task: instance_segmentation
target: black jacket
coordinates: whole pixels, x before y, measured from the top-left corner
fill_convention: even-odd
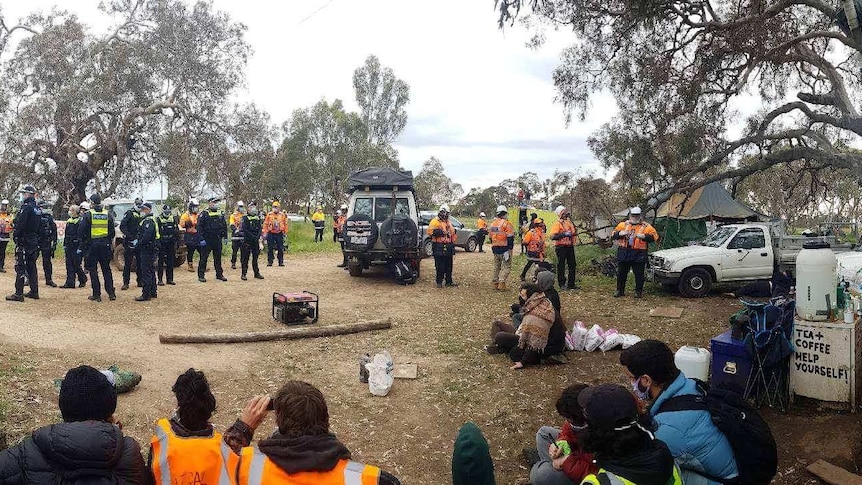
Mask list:
[[[178,232],[179,222],[178,216],[171,215],[166,217],[160,215],[156,219],[159,229],[162,243],[172,242],[176,242],[176,236]]]
[[[138,239],[141,221],[142,221],[142,217],[140,213],[134,209],[130,209],[125,214],[119,225],[120,230],[123,234],[125,246],[130,246],[133,240]]]
[[[211,242],[223,239],[227,237],[227,223],[223,214],[219,211],[212,211],[207,210],[200,213],[198,221],[198,231],[206,241]]]
[[[66,222],[63,245],[65,251],[74,251],[78,249],[80,245],[80,231],[81,217],[76,217],[74,218],[70,217]]]
[[[332,434],[313,436],[304,436],[292,438],[284,437],[277,432],[269,438],[260,440],[258,446],[261,452],[287,473],[294,473],[306,471],[328,471],[333,469],[339,460],[352,458],[350,451]],[[400,485],[400,481],[396,477],[382,470],[379,481],[379,485]]]
[[[58,233],[56,224],[51,213],[46,211],[41,211],[40,216],[40,225],[38,237],[39,245],[41,249],[50,249],[56,246],[58,239]]]
[[[31,197],[24,200],[21,208],[16,215],[13,221],[14,230],[13,231],[13,239],[16,245],[24,247],[28,247],[35,250],[38,246],[38,235],[40,227],[40,216],[34,198]]]
[[[673,476],[675,466],[673,457],[668,449],[666,444],[658,440],[651,440],[648,448],[624,457],[605,457],[597,456],[596,461],[598,466],[618,476],[626,479],[638,485],[667,485]]]
[[[78,485],[143,484],[147,473],[139,444],[132,438],[123,436],[122,431],[114,425],[103,422],[87,421],[89,422],[62,423],[40,428],[16,447],[0,452],[0,485],[52,484],[57,485]]]
[[[263,219],[259,214],[255,216],[245,215],[242,218],[239,232],[242,236],[245,244],[258,246],[262,230]]]
[[[87,211],[83,216],[81,221],[79,234],[82,248],[87,248],[91,242],[91,223],[92,219],[90,211]],[[109,221],[108,226],[108,236],[105,240],[105,242],[112,243],[115,238],[116,234],[114,218],[112,211],[108,211],[108,217]],[[102,210],[103,206],[100,205],[91,210]]]
[[[137,248],[142,249],[153,249],[158,241],[158,236],[155,219],[154,219],[152,215],[142,218],[138,229]]]

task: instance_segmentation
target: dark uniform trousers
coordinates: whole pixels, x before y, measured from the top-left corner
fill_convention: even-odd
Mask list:
[[[210,255],[212,255],[214,268],[215,268],[216,278],[223,278],[222,257],[223,246],[221,238],[211,240],[206,238],[206,245],[200,249],[201,254],[198,269],[198,278],[204,278],[206,266]]]
[[[158,258],[158,282],[166,281],[162,278],[165,277],[167,282],[174,282],[174,271],[176,256],[176,246],[174,240],[161,240]]]
[[[268,264],[272,265],[277,253],[278,265],[284,265],[284,240],[285,236],[284,233],[267,233],[268,259]]]
[[[556,246],[555,249],[557,260],[557,276],[560,289],[575,287],[576,281],[575,277],[576,269],[576,265],[575,250],[574,246]],[[567,269],[568,271],[568,279],[567,276]]]
[[[75,286],[75,278],[77,277],[79,283],[82,285],[86,282],[86,275],[82,267],[82,255],[78,254],[79,245],[72,245],[64,247],[66,277],[65,286]]]
[[[38,245],[34,244],[30,245],[25,244],[16,246],[16,260],[15,269],[16,273],[15,288],[15,294],[22,295],[25,284],[25,279],[29,284],[31,294],[38,294],[38,279],[36,261],[39,251]]]
[[[243,240],[235,240],[231,239],[231,262],[232,266],[236,264],[238,255],[242,256],[241,253],[243,246]]]
[[[242,275],[246,277],[249,264],[250,259],[254,276],[260,274],[258,263],[260,247],[256,240],[254,243],[243,243],[241,247],[241,267]]]
[[[53,271],[53,261],[52,263],[53,252],[52,248],[49,244],[47,247],[43,246],[40,246],[38,251],[42,258],[42,263],[43,271],[45,278],[46,282],[52,281]]]
[[[124,252],[123,254],[124,264],[122,276],[124,285],[128,285],[130,282],[132,267],[132,263],[135,263],[136,282],[138,286],[141,286],[141,264],[140,259],[138,256],[139,250],[128,244],[124,244]]]
[[[138,258],[140,270],[140,277],[143,288],[143,296],[148,296],[153,298],[157,297],[156,268],[155,270],[156,260],[156,243],[152,243],[138,248]]]
[[[99,268],[101,268],[105,289],[108,295],[115,294],[114,284],[110,266],[112,258],[112,253],[109,239],[105,238],[91,240],[85,256],[85,266],[89,273],[93,292],[93,296],[101,297],[101,282],[99,276]]]

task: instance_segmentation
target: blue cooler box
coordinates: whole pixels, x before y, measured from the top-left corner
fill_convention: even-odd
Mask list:
[[[712,362],[710,387],[724,387],[743,395],[745,390],[752,367],[751,357],[747,351],[743,340],[736,340],[731,337],[731,329],[711,339]]]

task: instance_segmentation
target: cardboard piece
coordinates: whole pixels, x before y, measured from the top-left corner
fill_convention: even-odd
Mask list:
[[[832,485],[862,485],[862,477],[823,460],[820,460],[808,466],[807,471],[813,474],[825,482]]]
[[[404,364],[397,364],[394,366],[394,370],[393,374],[395,378],[402,379],[418,379],[418,364],[408,363]]]
[[[674,318],[680,318],[683,312],[683,308],[675,307],[657,307],[649,311],[649,315],[653,317]]]

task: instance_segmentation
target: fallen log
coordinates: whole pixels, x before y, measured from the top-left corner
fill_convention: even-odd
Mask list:
[[[204,334],[194,335],[172,334],[159,335],[159,341],[163,344],[191,344],[214,343],[235,343],[258,342],[280,340],[289,340],[305,338],[325,337],[357,333],[361,332],[387,329],[391,328],[391,319],[386,319],[363,322],[325,326],[302,327],[275,331],[257,332],[230,334]]]
[[[823,460],[820,460],[808,466],[806,470],[830,485],[858,485],[862,484],[862,477],[859,476]]]

